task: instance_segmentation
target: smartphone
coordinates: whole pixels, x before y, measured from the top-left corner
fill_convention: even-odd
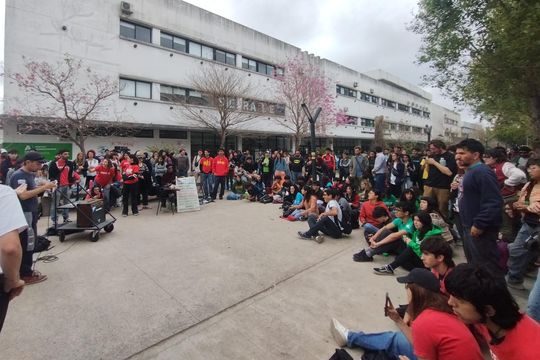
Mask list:
[[[387,318],[388,314],[388,312],[389,308],[393,308],[393,305],[388,293],[389,292],[386,292],[385,301],[384,314]]]

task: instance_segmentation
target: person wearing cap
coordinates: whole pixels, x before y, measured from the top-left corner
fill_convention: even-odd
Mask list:
[[[28,228],[20,234],[20,241],[23,253],[20,269],[20,276],[28,285],[40,282],[46,280],[46,276],[37,271],[32,269],[33,261],[32,257],[37,236],[38,206],[38,195],[48,190],[51,190],[56,187],[56,182],[46,182],[40,186],[36,186],[35,180],[36,172],[41,169],[45,160],[41,154],[37,152],[31,151],[25,154],[22,167],[13,173],[10,180],[10,186],[15,189],[22,185],[26,185],[26,189],[18,194],[19,199],[28,225]]]
[[[339,346],[360,347],[367,349],[385,351],[388,356],[396,358],[402,355],[408,359],[451,360],[459,359],[484,360],[479,346],[471,332],[454,314],[448,303],[448,298],[439,291],[439,280],[427,269],[415,268],[406,276],[397,278],[398,282],[405,285],[409,302],[407,312],[411,320],[410,326],[403,320],[390,303],[386,308],[388,315],[396,324],[401,331],[397,332],[367,333],[350,331],[334,318],[331,322],[331,332]]]
[[[55,226],[56,225],[57,219],[57,207],[61,204],[65,204],[71,195],[71,187],[74,183],[78,183],[80,180],[80,176],[76,171],[77,167],[75,163],[69,160],[70,154],[68,150],[64,149],[58,152],[59,157],[57,160],[50,163],[49,174],[49,180],[57,181],[58,187],[54,195],[54,201],[51,202],[51,220]],[[65,207],[62,212],[64,223],[69,222],[69,209]]]
[[[517,303],[510,293],[504,281],[500,278],[493,275],[488,269],[467,264],[460,264],[447,276],[445,284],[450,297],[448,302],[459,319],[466,324],[473,325],[476,329],[487,342],[494,359],[503,360],[535,360],[540,359],[540,324],[521,312]]]

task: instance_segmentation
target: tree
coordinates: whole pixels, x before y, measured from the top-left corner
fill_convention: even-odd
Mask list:
[[[458,0],[452,1],[420,0],[419,11],[410,29],[423,36],[423,45],[420,50],[419,62],[429,64],[434,72],[425,78],[431,84],[442,89],[456,101],[470,105],[476,112],[493,121],[496,125],[501,121],[509,123],[522,118],[527,119],[534,129],[536,147],[540,147],[540,42],[540,2],[533,0],[512,1],[508,0]]]
[[[384,122],[384,117],[382,116],[376,116],[374,120],[374,134],[373,147],[379,146],[383,148],[385,147],[384,130],[385,125]]]
[[[128,134],[132,129],[115,121],[104,121],[103,117],[111,116],[109,110],[111,106],[109,99],[118,92],[117,80],[98,75],[80,61],[67,54],[62,60],[54,64],[43,61],[27,60],[23,57],[25,71],[20,73],[7,74],[27,96],[23,99],[18,98],[9,104],[9,117],[15,117],[20,129],[23,133],[35,130],[70,140],[78,146],[85,155],[85,142],[87,138],[92,136]]]
[[[316,124],[316,132],[320,133],[324,133],[331,121],[335,120],[334,113],[334,101],[335,97],[331,90],[332,88],[329,80],[318,66],[307,61],[300,55],[289,60],[282,66],[284,74],[275,76],[278,81],[276,90],[279,102],[284,104],[286,109],[286,114],[284,118],[277,118],[277,121],[284,127],[294,132],[295,148],[298,149],[302,139],[309,135],[309,122],[305,114],[302,109],[302,104],[306,104],[309,109],[316,109],[321,106],[322,110]]]
[[[181,113],[196,124],[214,131],[220,138],[220,148],[225,147],[226,137],[236,132],[239,126],[248,122],[259,116],[256,112],[245,110],[242,105],[244,101],[257,97],[250,84],[240,71],[234,69],[213,64],[204,64],[202,69],[190,76],[190,85],[196,92],[191,92],[189,97],[180,101]],[[200,106],[212,107],[212,109],[204,109]]]

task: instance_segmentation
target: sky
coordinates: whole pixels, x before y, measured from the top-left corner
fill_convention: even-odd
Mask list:
[[[474,121],[470,112],[465,109],[455,106],[451,100],[442,96],[440,90],[422,84],[422,78],[429,70],[426,65],[420,66],[415,63],[421,43],[421,38],[407,29],[417,11],[417,0],[271,0],[183,0],[192,4],[288,43],[314,54],[361,72],[376,69],[381,69],[395,75],[412,84],[420,86],[432,94],[434,102],[461,113],[461,119],[465,121]]]
[[[439,90],[422,84],[422,76],[430,70],[425,66],[418,66],[415,62],[421,43],[420,37],[406,29],[417,10],[417,0],[235,0],[184,0],[192,4],[276,38],[319,56],[361,72],[380,68],[432,93],[433,101],[461,113],[461,119],[465,121],[474,121],[470,112],[454,105],[451,100],[442,96]],[[4,42],[5,0],[0,0],[0,56],[3,64]],[[3,78],[0,78],[0,99],[3,98]]]

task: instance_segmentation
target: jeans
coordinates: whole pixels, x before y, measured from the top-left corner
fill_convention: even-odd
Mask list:
[[[319,231],[331,237],[336,239],[341,238],[342,234],[341,229],[337,226],[332,217],[325,216],[321,218],[317,221],[317,217],[314,215],[310,215],[308,218],[308,222],[310,229],[304,235],[311,236],[317,236]]]
[[[522,283],[527,267],[535,257],[534,254],[525,248],[526,241],[537,228],[532,227],[525,223],[523,223],[513,243],[508,244],[509,255],[508,266],[508,281],[515,283]]]
[[[376,191],[385,192],[385,188],[386,174],[384,173],[380,174],[375,174],[374,177],[374,181],[375,183],[374,188]]]
[[[209,199],[211,195],[214,181],[213,180],[213,174],[209,173],[208,174],[204,173],[200,173],[201,177],[202,187],[203,191],[203,195],[205,199]]]
[[[20,243],[22,250],[22,256],[20,268],[20,277],[28,276],[32,275],[33,271],[32,269],[33,263],[33,247],[30,251],[28,248],[28,242],[30,234],[28,229],[27,229],[20,233]],[[30,225],[33,231],[34,241],[34,245],[37,240],[37,220],[38,222],[37,210],[32,213],[32,223],[28,225]]]
[[[302,176],[302,172],[297,172],[291,171],[291,180],[294,184],[295,182],[296,184],[298,177]]]
[[[536,321],[540,323],[540,277],[537,273],[537,277],[534,285],[529,295],[527,307],[527,314]]]
[[[215,176],[215,178],[213,190],[211,195],[212,199],[216,200],[218,190],[218,186],[220,186],[220,198],[223,198],[224,193],[225,189],[226,176]]]
[[[373,333],[367,334],[363,332],[355,332],[349,331],[347,339],[348,343],[348,347],[361,347],[365,349],[376,350],[384,350],[389,356],[397,358],[400,355],[406,355],[411,360],[416,360],[413,349],[412,344],[410,343],[402,332],[389,332]]]
[[[56,225],[57,217],[57,211],[58,213],[57,207],[64,204],[69,203],[68,199],[70,198],[70,186],[59,186],[56,191],[53,192],[53,201],[51,201],[51,211],[50,209],[51,217],[51,221]],[[61,209],[64,221],[69,218],[69,209]]]
[[[471,228],[465,227],[463,235],[463,243],[465,255],[468,263],[474,266],[484,266],[490,269],[493,275],[501,277],[504,275],[499,263],[499,251],[497,245],[498,229],[487,229],[479,236],[475,238],[470,234]]]

